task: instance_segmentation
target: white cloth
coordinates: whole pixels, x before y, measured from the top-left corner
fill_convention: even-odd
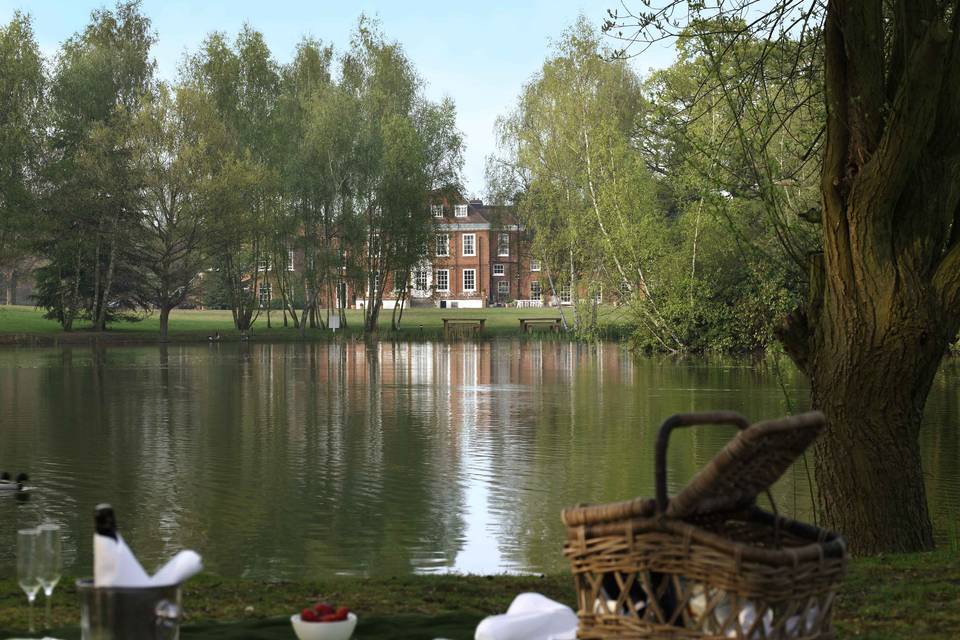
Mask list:
[[[124,541],[121,535],[117,533],[117,539],[94,533],[94,586],[99,587],[142,587],[149,586],[150,581],[149,577]]]
[[[513,601],[505,614],[486,617],[478,626],[475,635],[475,640],[575,640],[578,620],[576,614],[568,607],[537,593],[524,593],[518,595]]]
[[[119,532],[116,539],[94,533],[94,586],[99,587],[137,587],[166,586],[181,583],[202,570],[202,559],[195,551],[181,551],[169,561],[152,577],[148,575],[124,541]]]
[[[740,611],[738,618],[740,626],[750,640],[758,640],[769,637],[773,632],[773,613],[770,609],[766,609],[761,623],[757,623],[757,614],[754,606],[749,603]],[[785,631],[788,636],[803,635],[813,628],[819,617],[818,607],[812,606],[807,612],[805,618],[800,614],[789,617],[785,624]],[[727,637],[737,638],[737,630],[732,630],[727,633]],[[753,632],[749,633],[752,627]]]
[[[201,557],[195,552],[191,550],[185,550],[178,553],[151,577],[151,586],[167,586],[181,583],[200,572],[203,567]]]

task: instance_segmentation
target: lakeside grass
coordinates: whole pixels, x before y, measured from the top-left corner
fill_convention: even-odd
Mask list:
[[[43,311],[32,307],[0,305],[0,337],[3,341],[21,344],[105,340],[155,342],[159,340],[159,315],[152,314],[137,322],[120,321],[111,324],[105,333],[91,332],[89,322],[76,322],[72,332],[64,332],[56,321],[43,318]],[[532,317],[555,318],[560,316],[553,308],[531,309],[499,308],[465,309],[412,308],[404,311],[400,331],[391,331],[391,311],[385,310],[380,314],[378,337],[392,339],[428,339],[443,338],[443,318],[485,318],[484,336],[521,336],[519,319]],[[231,312],[219,310],[174,310],[170,316],[169,337],[170,342],[206,340],[208,336],[219,332],[224,341],[240,340],[240,333],[234,328]],[[284,328],[282,311],[272,311],[271,325],[268,329],[266,313],[261,313],[249,335],[250,340],[267,342],[301,340],[300,331],[289,322]],[[628,328],[625,312],[606,306],[600,315],[601,331],[613,339],[627,334]],[[362,335],[363,310],[347,310],[347,329],[337,332],[341,335]],[[333,338],[333,331],[307,329],[307,340],[324,340]],[[557,335],[537,327],[534,331],[538,337]],[[572,318],[570,310],[565,310],[568,320]]]
[[[188,623],[239,621],[286,616],[320,599],[346,604],[362,615],[381,616],[414,613],[433,615],[452,612],[486,615],[505,611],[514,596],[523,591],[536,591],[569,605],[575,603],[571,575],[529,576],[463,576],[453,575],[362,578],[334,577],[324,580],[266,582],[218,577],[204,573],[188,582],[183,596]],[[849,572],[837,600],[834,618],[840,639],[885,640],[908,638],[915,640],[946,640],[956,638],[960,627],[960,555],[951,549],[933,552],[852,559]],[[28,615],[26,598],[12,577],[0,581],[0,629],[25,629]],[[78,624],[80,615],[72,579],[64,579],[53,597],[53,626],[62,627]],[[36,615],[42,615],[43,600],[38,598]]]

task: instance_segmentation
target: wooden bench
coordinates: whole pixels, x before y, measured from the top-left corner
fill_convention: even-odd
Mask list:
[[[474,333],[480,333],[483,331],[485,324],[485,318],[443,318],[444,337],[449,337],[451,328],[458,326],[466,326],[471,327]]]
[[[559,333],[561,329],[561,321],[559,317],[554,318],[540,317],[532,317],[528,318],[520,318],[519,320],[522,333],[528,333],[533,326],[548,326],[551,331]]]

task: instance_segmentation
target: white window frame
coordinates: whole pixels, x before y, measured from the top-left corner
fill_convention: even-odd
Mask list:
[[[530,272],[537,272],[541,271],[541,261],[538,259],[533,259],[533,257],[530,261]]]
[[[476,269],[463,269],[462,276],[462,283],[463,285],[462,290],[465,292],[474,292],[477,290],[476,273]],[[472,275],[473,283],[472,287],[467,287],[467,275],[468,273]]]
[[[543,292],[541,284],[539,280],[531,281],[530,288],[531,286],[531,300],[542,300]],[[534,288],[537,290],[535,294]]]
[[[269,271],[271,270],[271,266],[270,262],[269,257],[262,257],[258,259],[257,270],[261,272]]]
[[[432,216],[438,218],[443,217],[443,204],[435,204],[431,206],[431,210]]]
[[[449,292],[449,269],[439,269],[434,272],[434,277],[436,284],[436,290],[439,292]],[[442,280],[446,280],[446,286],[441,289],[441,274],[443,274]]]
[[[295,270],[295,250],[288,250],[288,256],[287,271],[292,272]]]
[[[507,232],[500,232],[498,235],[498,256],[510,256],[510,234]]]
[[[493,266],[493,276],[497,277],[501,277],[505,276],[505,269],[504,264],[500,263],[495,263]]]
[[[414,290],[419,291],[426,291],[429,286],[429,274],[428,269],[424,268],[414,269],[413,280]],[[419,286],[421,283],[423,286]]]
[[[497,283],[498,287],[497,291],[498,295],[503,296],[508,296],[510,292],[509,286],[509,282],[506,280],[502,280]]]
[[[259,284],[258,299],[260,307],[270,306],[272,299],[272,284],[268,282]]]
[[[455,217],[461,218],[468,216],[468,205],[464,204],[456,204],[454,207],[454,211]]]
[[[471,233],[469,234],[462,234],[462,255],[465,257],[471,257],[476,256],[476,233]],[[467,238],[470,238],[470,251],[468,254],[467,249],[468,247]]]
[[[572,299],[571,290],[571,286],[568,284],[564,284],[559,288],[558,295],[559,299],[562,304],[570,304]]]
[[[435,249],[435,255],[438,257],[450,257],[450,238],[449,234],[442,233],[440,234],[436,234]],[[443,237],[444,252],[442,254],[440,251],[440,241]]]

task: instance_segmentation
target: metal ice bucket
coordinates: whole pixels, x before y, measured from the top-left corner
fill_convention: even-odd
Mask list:
[[[181,584],[159,587],[131,588],[117,587],[95,588],[91,580],[78,580],[76,585],[81,607],[81,640],[178,640],[181,611]]]

